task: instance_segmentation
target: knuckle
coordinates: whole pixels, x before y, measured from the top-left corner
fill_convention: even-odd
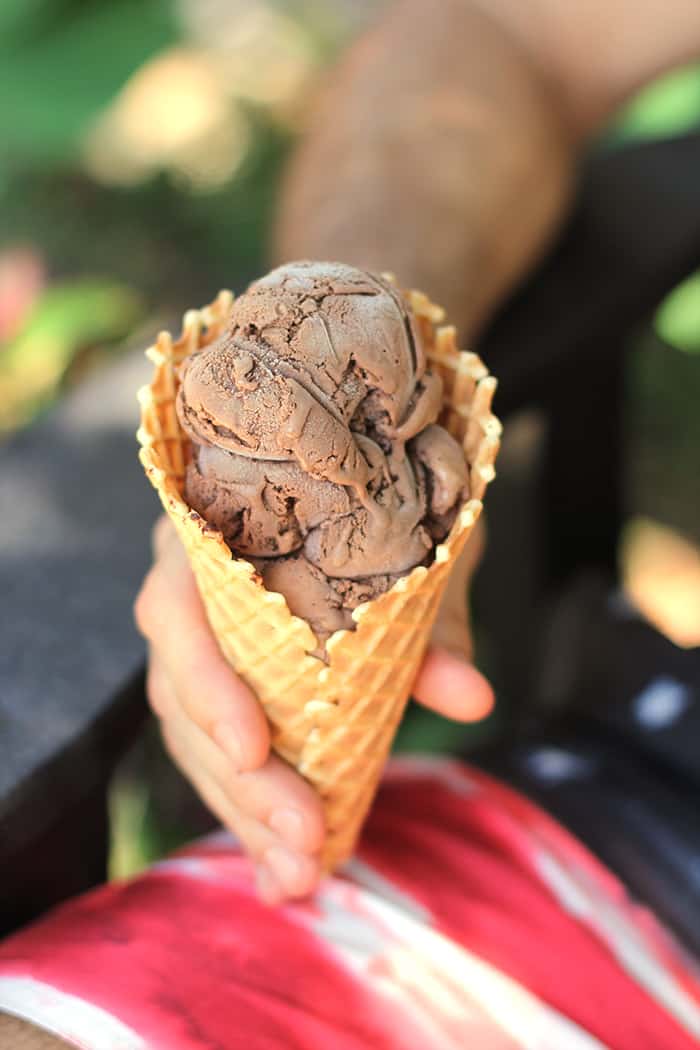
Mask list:
[[[321,805],[317,801],[305,810],[306,848],[311,852],[317,852],[323,844],[326,831],[325,822]]]
[[[269,740],[269,735],[263,731],[259,733],[251,733],[246,741],[244,760],[245,760],[245,772],[258,772],[263,769],[269,758],[270,751]]]
[[[263,865],[265,858],[265,847],[254,834],[241,827],[237,824],[229,823],[228,825],[229,829],[239,841],[240,845],[247,856],[257,865]]]
[[[219,708],[216,698],[212,697],[207,687],[206,667],[199,671],[189,668],[186,674],[179,668],[173,675],[173,682],[178,695],[180,706],[187,719],[211,738],[215,737],[218,729],[220,714]],[[201,683],[197,688],[193,683]]]
[[[229,793],[232,801],[243,815],[256,825],[268,827],[271,814],[284,803],[285,799],[278,799],[278,789],[274,776],[264,770],[256,773],[239,773],[229,780]]]
[[[290,879],[287,888],[291,896],[298,897],[305,896],[314,890],[319,880],[319,868],[317,863],[310,858],[304,858],[295,876]]]

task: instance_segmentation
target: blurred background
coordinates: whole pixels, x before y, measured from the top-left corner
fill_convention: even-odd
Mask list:
[[[31,422],[91,370],[150,336],[155,326],[208,299],[223,285],[236,289],[266,267],[268,233],[284,159],[304,125],[313,93],[327,66],[379,5],[377,0],[4,0],[0,5],[0,441]],[[633,600],[680,646],[700,644],[700,525],[697,485],[700,438],[700,272],[672,293],[640,338],[628,384],[628,503],[630,517],[621,552],[624,580]],[[630,138],[669,136],[700,125],[700,66],[682,70],[643,91],[592,148],[612,149]],[[168,839],[142,837],[147,801],[142,782],[126,777],[117,801],[115,872],[132,870]],[[403,745],[421,748],[439,743],[439,728],[420,722],[408,724]],[[670,369],[663,350],[669,343],[681,350]]]

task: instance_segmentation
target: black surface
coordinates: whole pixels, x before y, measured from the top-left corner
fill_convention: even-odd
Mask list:
[[[497,481],[488,497],[489,544],[474,586],[475,608],[491,642],[495,677],[503,693],[522,708],[533,701],[533,656],[550,601],[586,566],[614,578],[619,532],[625,513],[621,458],[624,416],[624,369],[634,333],[648,320],[663,297],[700,264],[700,133],[592,155],[585,165],[578,197],[569,221],[549,256],[507,303],[477,347],[500,382],[494,408],[504,420],[524,407],[536,408],[544,424],[541,461],[528,480],[528,508],[518,504],[520,483],[512,484],[504,470],[502,492]]]
[[[42,914],[46,909],[105,880],[107,875],[108,817],[104,784],[92,786],[71,803],[65,798],[60,809],[43,829],[34,829],[36,833],[12,854],[12,864],[6,864],[2,871],[2,893],[0,897],[0,937]]]
[[[573,719],[565,729],[550,728],[531,735],[518,744],[510,743],[496,753],[476,759],[478,765],[536,801],[579,839],[621,879],[634,898],[659,916],[693,952],[700,952],[700,885],[696,863],[700,851],[699,794],[687,785],[664,776],[640,754],[591,731],[590,727]]]
[[[595,399],[601,379],[599,372],[607,373],[609,357],[617,340],[624,341],[634,327],[649,316],[664,295],[700,264],[700,132],[674,139],[644,143],[592,155],[585,165],[578,197],[570,220],[546,261],[523,285],[485,333],[479,348],[493,373],[499,377],[497,408],[504,416],[528,402],[547,401],[559,391],[573,357],[583,356],[588,363],[588,382],[581,389]]]
[[[621,878],[633,895],[667,923],[690,948],[700,952],[700,746],[700,648],[685,650],[675,646],[626,604],[617,592],[577,585],[570,599],[579,609],[580,622],[576,625],[570,609],[567,615],[568,631],[555,633],[550,642],[557,654],[544,650],[543,661],[565,660],[572,665],[561,715],[533,720],[530,727],[476,757],[477,763],[537,801],[580,839]]]
[[[0,871],[3,879],[32,840],[40,841],[85,791],[104,782],[114,761],[135,731],[143,711],[143,699],[125,688],[142,666],[144,650],[133,624],[130,606],[148,563],[149,526],[159,506],[138,462],[134,435],[137,419],[135,391],[150,369],[140,350],[86,382],[53,413],[0,449],[0,584],[3,611],[0,638]],[[86,876],[100,866],[85,856]],[[38,852],[37,863],[47,862]]]

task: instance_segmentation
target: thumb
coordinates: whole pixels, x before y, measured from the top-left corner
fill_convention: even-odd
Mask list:
[[[469,582],[481,557],[485,543],[485,534],[483,519],[479,519],[470,538],[451,571],[438,612],[432,635],[432,644],[443,648],[470,661],[474,653],[470,627],[467,594]]]
[[[478,720],[489,714],[494,704],[493,690],[487,680],[471,663],[473,647],[468,615],[467,592],[469,580],[479,560],[484,544],[484,529],[480,520],[469,542],[457,561],[450,576],[432,633],[431,643],[413,688],[413,694],[419,702],[448,717],[462,721]]]
[[[413,688],[413,696],[423,705],[446,717],[463,722],[477,721],[486,717],[494,707],[494,695],[490,682],[462,655],[458,655],[443,648],[430,646],[426,654]]]

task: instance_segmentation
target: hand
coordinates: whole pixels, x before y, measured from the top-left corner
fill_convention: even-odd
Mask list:
[[[318,857],[324,834],[322,807],[312,787],[286,763],[271,752],[269,728],[262,709],[253,693],[227,664],[211,632],[187,557],[172,524],[164,517],[157,522],[153,535],[154,565],[145,580],[134,606],[137,625],[149,643],[147,693],[152,709],[159,718],[164,742],[171,757],[216,816],[235,833],[256,863],[258,891],[270,903],[310,893],[320,877]],[[430,646],[412,693],[418,700],[441,714],[464,722],[484,718],[494,703],[490,685],[469,662],[471,644],[466,615],[466,587],[481,547],[479,532],[453,571]]]

